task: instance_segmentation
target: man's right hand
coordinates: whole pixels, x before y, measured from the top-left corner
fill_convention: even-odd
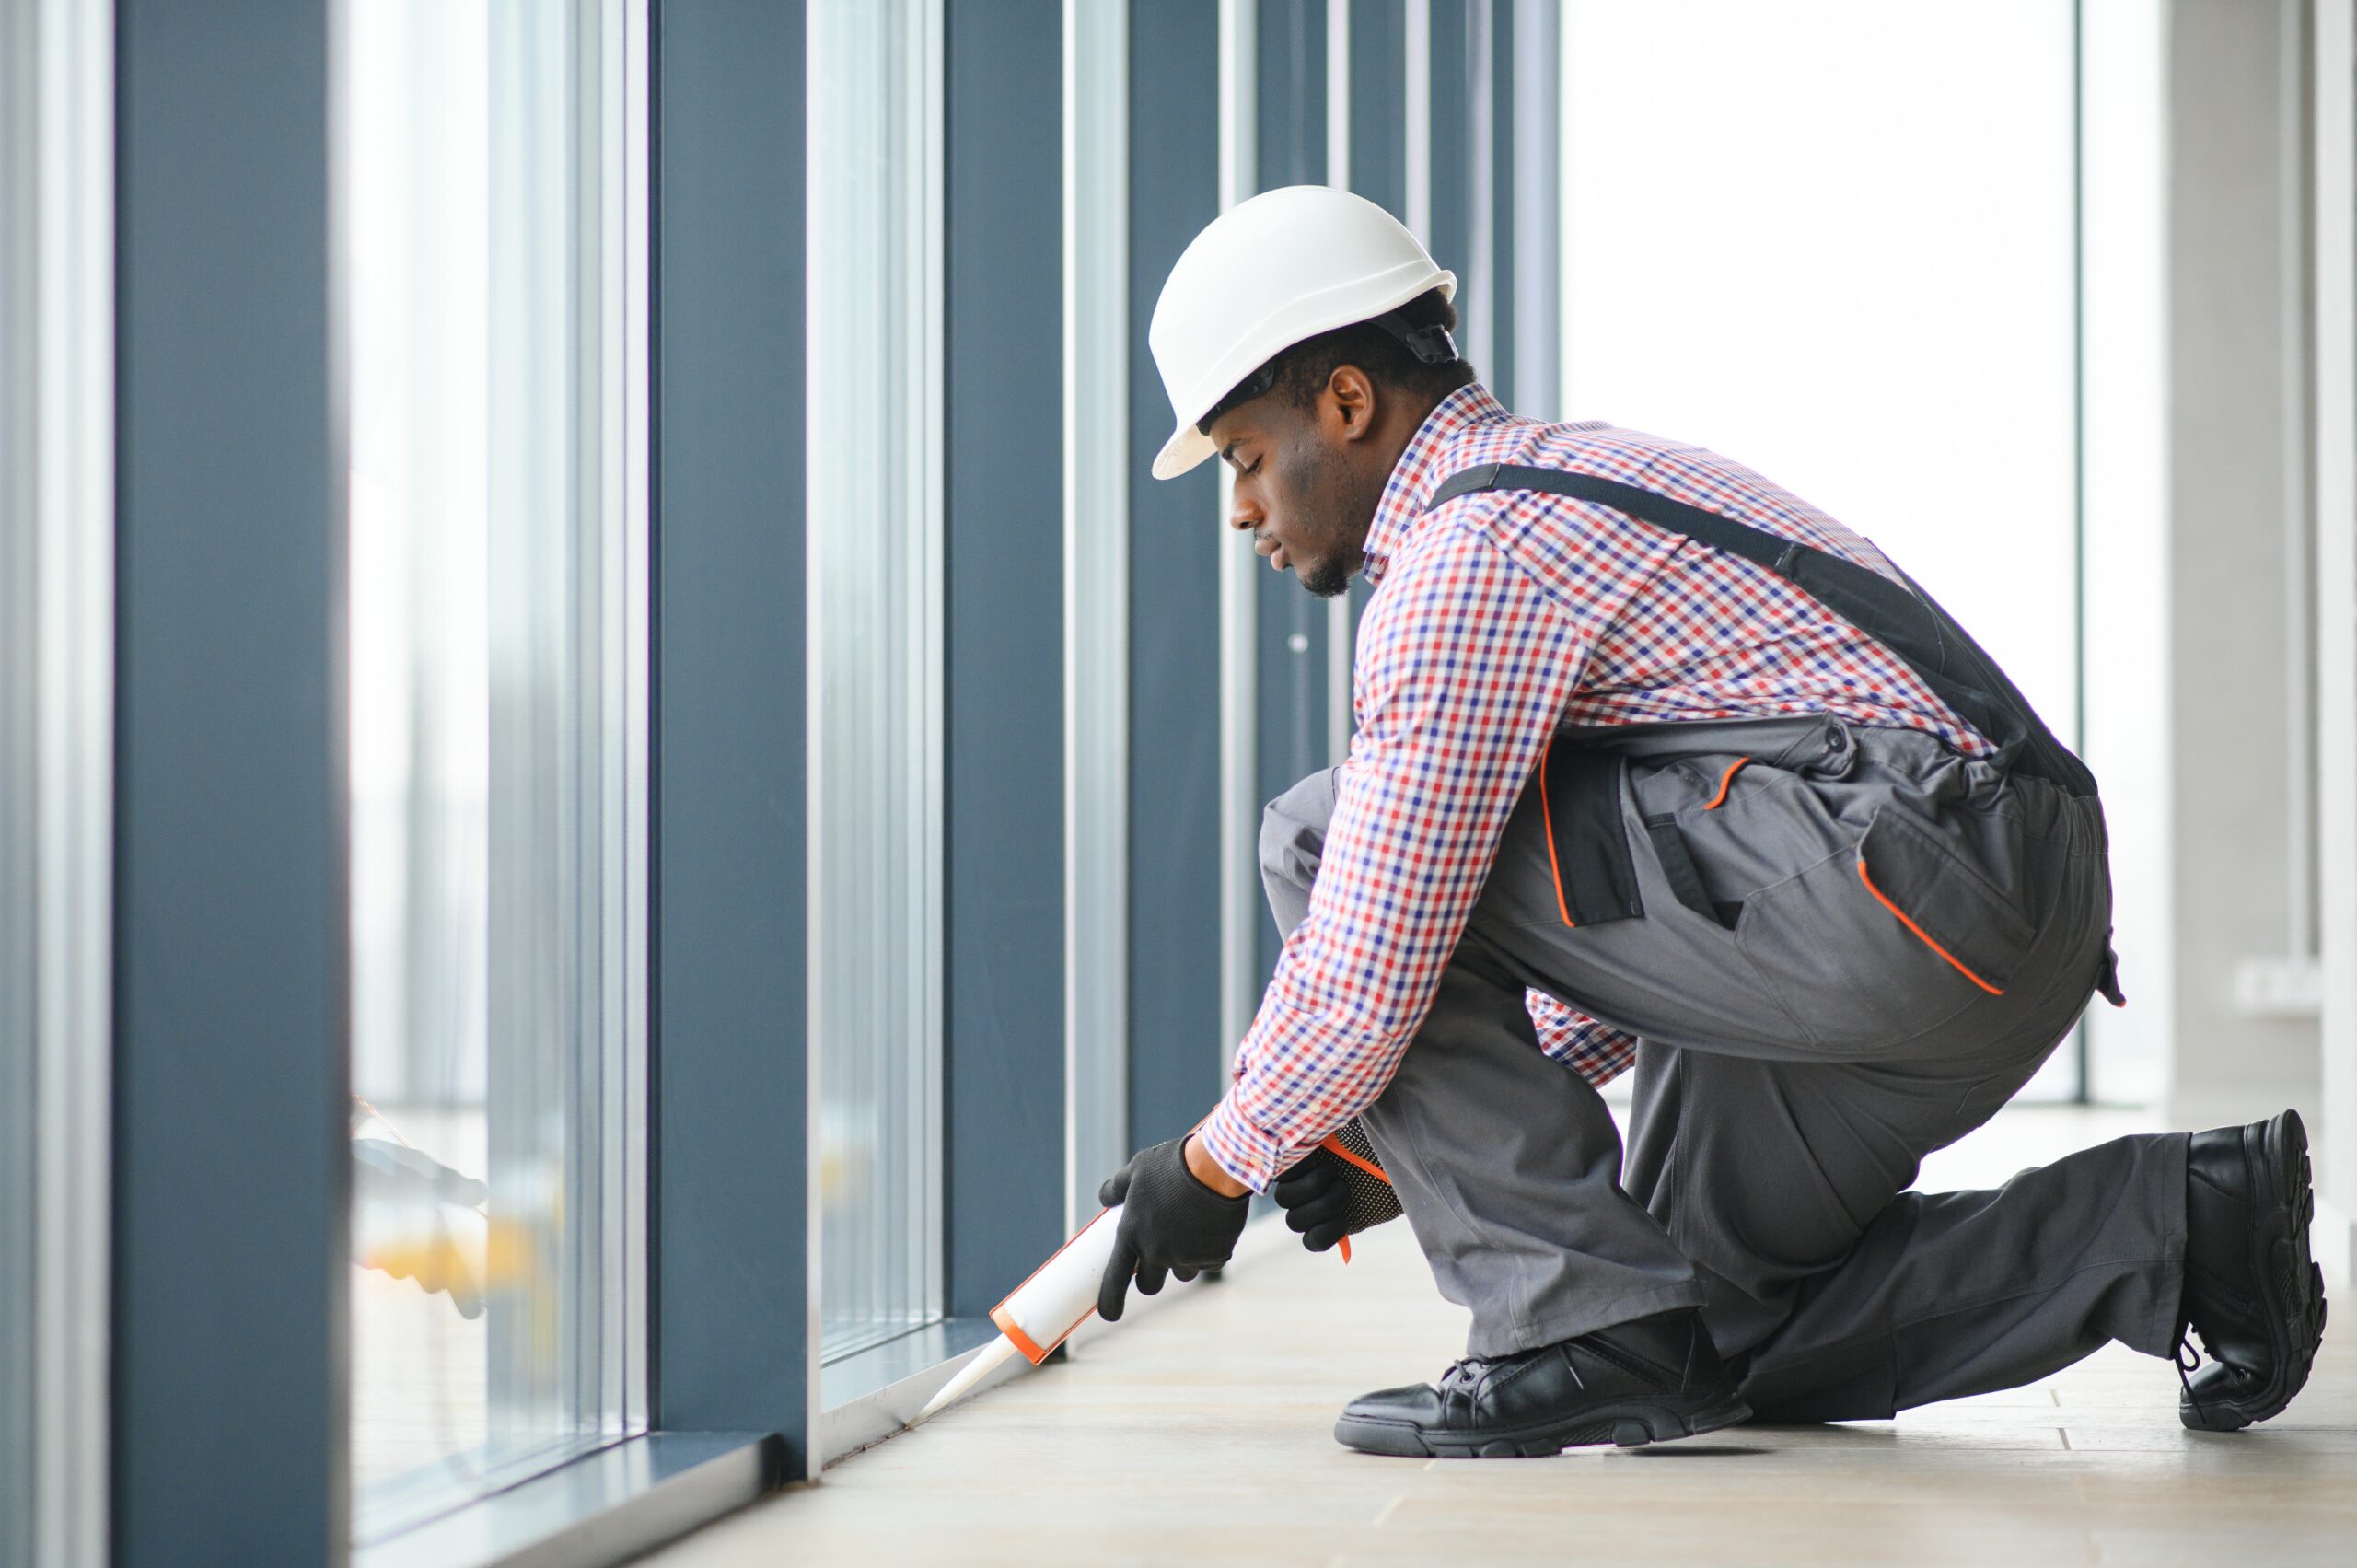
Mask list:
[[[1351,1195],[1343,1161],[1321,1146],[1279,1177],[1270,1193],[1284,1211],[1287,1226],[1302,1236],[1306,1249],[1322,1252],[1332,1248],[1345,1236],[1351,1204]]]

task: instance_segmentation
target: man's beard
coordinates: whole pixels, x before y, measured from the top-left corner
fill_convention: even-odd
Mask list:
[[[1310,563],[1295,563],[1295,571],[1301,587],[1314,597],[1329,599],[1342,595],[1364,559],[1359,541],[1371,520],[1380,492],[1364,496],[1353,493],[1345,466],[1333,452],[1316,447],[1300,460],[1292,491],[1295,495],[1317,494],[1334,497],[1331,505],[1306,519],[1302,531],[1316,542],[1333,546]]]
[[[1296,575],[1301,587],[1312,596],[1321,598],[1333,598],[1345,593],[1355,568],[1338,559],[1329,557],[1306,570],[1296,570]]]

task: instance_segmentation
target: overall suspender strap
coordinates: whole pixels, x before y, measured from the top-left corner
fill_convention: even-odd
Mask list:
[[[1958,714],[1998,748],[1997,766],[2050,781],[2076,797],[2096,794],[2096,779],[2084,763],[2057,739],[2001,668],[1942,608],[1910,581],[1897,582],[1854,562],[1645,489],[1596,476],[1538,467],[1491,464],[1463,470],[1446,479],[1423,509],[1428,512],[1465,494],[1506,489],[1542,492],[1603,505],[1751,562],[1783,578],[1887,648]]]

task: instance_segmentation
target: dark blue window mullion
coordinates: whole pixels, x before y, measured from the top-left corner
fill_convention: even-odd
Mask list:
[[[1060,495],[1062,378],[1062,8],[1056,0],[1006,0],[991,6],[952,5],[946,12],[946,681],[945,1249],[949,1313],[983,1315],[1064,1239],[1063,568]]]
[[[1469,308],[1475,291],[1485,288],[1485,281],[1471,275],[1474,157],[1471,112],[1469,0],[1430,0],[1430,227],[1426,244],[1439,264],[1457,273],[1460,281],[1456,302],[1461,317]]]
[[[349,1074],[343,757],[344,492],[331,283],[331,47],[328,8],[311,0],[191,6],[175,0],[122,0],[116,25],[116,629],[110,1553],[121,1562],[340,1562],[347,1541],[346,1322]]]
[[[653,553],[655,584],[650,975],[653,1185],[649,1196],[653,1421],[662,1430],[781,1434],[786,1480],[807,1473],[810,1391],[805,926],[804,6],[795,0],[661,6],[655,12]]]
[[[1137,1148],[1183,1133],[1220,1094],[1219,550],[1242,547],[1218,526],[1215,470],[1208,463],[1170,482],[1153,480],[1148,467],[1171,430],[1170,410],[1145,335],[1166,274],[1187,245],[1218,213],[1218,19],[1216,0],[1134,0],[1131,6],[1130,142],[1130,788],[1129,906],[1130,1142]]]
[[[1303,592],[1295,575],[1258,566],[1257,660],[1259,668],[1256,786],[1261,800],[1273,799],[1300,778],[1332,762],[1325,714],[1329,618],[1325,603]],[[1263,3],[1257,11],[1258,185],[1264,191],[1293,184],[1327,182],[1326,0],[1299,0],[1292,4]],[[1254,924],[1260,983],[1272,976],[1281,944],[1273,922],[1262,917]]]

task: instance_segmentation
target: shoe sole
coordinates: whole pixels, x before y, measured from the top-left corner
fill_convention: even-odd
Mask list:
[[[2275,1348],[2284,1371],[2275,1386],[2247,1400],[2213,1397],[2196,1403],[2188,1394],[2180,1394],[2180,1423],[2190,1430],[2235,1432],[2279,1414],[2304,1388],[2321,1342],[2328,1309],[2321,1272],[2312,1260],[2310,1232],[2314,1213],[2311,1158],[2305,1126],[2296,1110],[2285,1110],[2268,1124],[2257,1169],[2270,1203],[2252,1239],[2263,1299],[2277,1328]]]
[[[1625,1448],[1698,1435],[1750,1420],[1752,1410],[1734,1394],[1689,1404],[1677,1401],[1621,1401],[1587,1411],[1568,1423],[1472,1438],[1431,1434],[1410,1423],[1345,1415],[1337,1421],[1334,1434],[1338,1443],[1362,1452],[1400,1458],[1544,1458],[1568,1447],[1610,1445]]]

